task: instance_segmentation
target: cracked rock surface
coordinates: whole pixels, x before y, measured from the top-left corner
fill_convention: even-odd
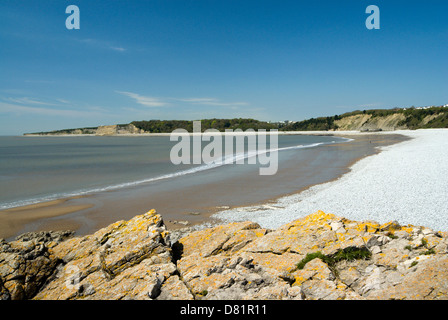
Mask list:
[[[319,211],[285,225],[276,230],[267,230],[252,222],[238,222],[198,231],[174,232],[167,231],[160,215],[153,210],[127,221],[119,221],[88,236],[66,238],[71,236],[71,232],[54,232],[26,234],[11,242],[0,240],[0,299],[185,299],[448,299],[448,234],[416,226],[401,226],[396,221],[381,225],[373,221],[357,222]]]

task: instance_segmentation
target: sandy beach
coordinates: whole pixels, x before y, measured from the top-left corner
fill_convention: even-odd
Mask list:
[[[92,204],[84,203],[77,204],[73,202],[75,198],[71,199],[62,199],[35,204],[21,207],[18,207],[0,211],[0,233],[2,237],[7,238],[17,234],[19,232],[26,226],[33,223],[33,222],[48,218],[59,217],[70,213],[82,211],[92,207]],[[61,225],[56,224],[52,226],[49,225],[44,229],[49,230],[64,230],[62,229],[73,230],[80,226],[76,225],[78,224],[67,221]]]
[[[315,149],[309,149],[305,158],[286,163],[274,177],[254,175],[246,177],[243,182],[239,177],[214,182],[203,185],[194,182],[189,184],[190,180],[201,180],[200,174],[178,180],[183,187],[178,189],[173,202],[173,191],[165,191],[167,183],[179,183],[175,181],[154,185],[142,186],[116,191],[53,201],[0,211],[1,230],[0,237],[9,238],[25,232],[47,230],[75,230],[79,235],[87,234],[118,220],[127,219],[153,208],[161,213],[170,230],[183,227],[187,221],[189,226],[220,222],[211,216],[222,210],[223,206],[237,210],[249,206],[264,205],[269,207],[283,197],[297,194],[312,186],[335,180],[350,171],[349,167],[362,158],[380,152],[377,147],[390,145],[407,139],[403,135],[350,132],[310,132],[319,135],[336,135],[355,139],[351,142],[323,146]],[[327,148],[329,153],[323,159],[320,148]],[[286,134],[308,134],[308,132],[290,132]]]
[[[448,129],[424,129],[413,131],[394,131],[412,139],[395,145],[382,147],[380,153],[365,158],[357,162],[350,168],[350,172],[336,180],[326,183],[314,186],[298,194],[281,198],[268,208],[262,207],[249,207],[223,211],[214,216],[224,221],[236,221],[249,220],[254,221],[267,228],[276,228],[283,224],[319,210],[355,220],[374,220],[382,223],[396,219],[401,224],[423,225],[437,230],[448,231]],[[389,134],[387,131],[379,134]]]

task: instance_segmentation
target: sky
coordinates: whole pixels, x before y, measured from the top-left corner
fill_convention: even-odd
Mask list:
[[[413,1],[349,0],[333,1],[213,0],[120,0],[98,1],[76,0],[0,0],[0,135],[19,135],[23,133],[124,123],[139,120],[161,119],[252,118],[265,121],[299,120],[367,109],[436,105],[448,104],[448,18],[448,2],[444,0]],[[366,26],[368,5],[376,5],[380,11],[380,29],[369,30]],[[66,20],[71,15],[65,11],[70,4],[79,7],[80,29],[67,29]]]

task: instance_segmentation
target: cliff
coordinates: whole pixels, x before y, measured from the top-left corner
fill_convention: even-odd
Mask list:
[[[132,124],[127,124],[129,125],[118,125],[102,126],[98,127],[95,133],[95,135],[99,135],[103,136],[106,135],[127,134],[137,134],[144,133],[144,131],[140,129],[139,129]]]
[[[123,125],[110,125],[104,126],[83,128],[71,129],[58,130],[54,131],[33,133],[25,133],[24,136],[34,136],[36,135],[42,136],[75,135],[94,135],[101,136],[123,134],[138,134],[145,133],[145,131],[136,127],[135,125],[131,124],[125,124]]]
[[[267,230],[252,222],[233,223],[193,232],[186,230],[168,232],[160,216],[153,210],[127,221],[119,221],[88,236],[70,238],[70,232],[46,232],[25,234],[13,242],[0,241],[0,298],[5,299],[382,299],[448,299],[448,234],[416,226],[400,226],[396,221],[381,225],[372,221],[353,221],[320,211],[285,225],[276,230]]]
[[[374,109],[361,111],[359,110],[334,116],[314,118],[302,121],[288,123],[287,125],[282,127],[280,130],[291,131],[319,131],[326,130],[337,131],[341,130],[370,131],[388,131],[408,129],[437,128],[448,128],[448,105],[443,106],[422,107],[416,108]]]
[[[426,109],[418,110],[414,110],[414,114],[407,114],[404,112],[399,112],[378,116],[374,113],[364,113],[343,117],[334,121],[335,130],[377,131],[387,131],[413,129],[428,128],[440,128],[447,127],[448,123],[448,112],[437,112],[436,107],[426,113]],[[447,108],[440,108],[441,111]]]
[[[408,129],[435,128],[448,128],[448,105],[427,107],[384,109],[360,110],[333,116],[313,118],[301,121],[267,122],[250,119],[201,119],[201,131],[213,128],[223,132],[227,129],[240,129],[244,131],[248,129],[258,130],[263,129],[276,129],[283,131],[388,131]],[[88,128],[69,129],[47,132],[42,132],[24,135],[68,135],[79,134],[102,135],[130,134],[143,133],[170,133],[175,129],[186,129],[189,133],[193,131],[192,121],[180,120],[150,120],[148,121],[134,121],[129,124],[114,125]]]
[[[370,114],[361,114],[345,117],[339,120],[335,120],[334,123],[337,127],[336,131],[337,130],[342,130],[371,131],[390,131],[404,129],[409,129],[404,123],[406,117],[401,113],[393,113],[395,114],[384,116],[374,117]]]

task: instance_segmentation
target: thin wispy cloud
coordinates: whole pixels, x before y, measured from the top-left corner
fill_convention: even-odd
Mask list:
[[[216,101],[216,99],[212,98],[171,98],[171,99],[184,102],[199,103],[205,103],[213,101]]]
[[[110,49],[117,51],[122,52],[126,51],[126,49],[122,47],[117,47],[111,46]]]
[[[215,98],[206,97],[190,98],[182,98],[168,97],[164,98],[147,96],[131,92],[123,91],[115,91],[118,93],[129,97],[135,100],[135,102],[141,105],[148,107],[162,107],[170,105],[174,102],[182,103],[192,105],[201,105],[216,106],[229,107],[233,109],[237,108],[241,106],[247,106],[250,104],[246,102],[228,102]]]
[[[21,115],[42,115],[46,116],[73,117],[94,117],[110,115],[110,111],[102,107],[89,105],[79,105],[65,99],[58,98],[45,101],[37,98],[23,97],[0,97],[0,106],[0,113],[9,113]]]
[[[336,106],[333,108],[352,110],[362,109],[375,108],[379,108],[383,106],[383,103],[367,103],[369,104],[353,105],[344,105]]]
[[[0,113],[11,113],[23,115],[24,114],[28,115],[29,114],[41,115],[50,116],[75,117],[86,117],[99,116],[105,114],[96,111],[84,110],[74,110],[60,109],[40,107],[33,107],[14,104],[0,102]]]
[[[25,97],[20,97],[22,98],[8,98],[7,100],[14,103],[24,104],[41,105],[47,105],[54,106],[57,104],[41,101],[37,99]]]
[[[368,108],[370,108],[379,107],[383,105],[382,103],[375,102],[377,103],[371,103],[359,105],[359,107]]]
[[[148,107],[163,107],[168,105],[168,103],[161,100],[161,99],[153,97],[145,96],[136,93],[120,91],[115,91],[118,93],[129,97],[135,100],[135,102],[141,105]]]
[[[207,108],[209,109],[199,111],[192,108],[193,109],[186,110],[185,114],[182,118],[191,119],[219,118],[228,118],[229,114],[227,110],[220,108]],[[265,119],[269,119],[269,114],[265,108],[246,108],[242,109],[240,108],[231,112],[231,117],[238,118],[248,118]]]
[[[62,98],[48,99],[43,100],[38,98],[32,97],[0,97],[3,101],[16,104],[33,106],[37,105],[42,106],[58,107],[62,107],[66,108],[67,107],[74,106],[72,102]]]
[[[221,102],[217,100],[215,101],[213,101],[201,103],[199,103],[205,105],[218,106],[231,107],[244,106],[248,106],[249,104],[245,102]]]
[[[63,99],[56,99],[57,101],[62,103],[65,104],[70,104],[70,101]]]
[[[246,106],[250,104],[246,102],[224,102],[218,99],[214,98],[179,98],[181,99],[172,98],[179,101],[186,102],[193,104],[207,105],[214,106],[234,107],[241,106]]]
[[[121,46],[118,46],[111,43],[107,41],[89,38],[85,39],[82,39],[78,40],[79,42],[100,48],[105,49],[112,50],[118,52],[123,52],[127,51],[127,49]]]
[[[54,83],[54,81],[50,80],[25,80],[26,83],[31,83],[46,84]]]

